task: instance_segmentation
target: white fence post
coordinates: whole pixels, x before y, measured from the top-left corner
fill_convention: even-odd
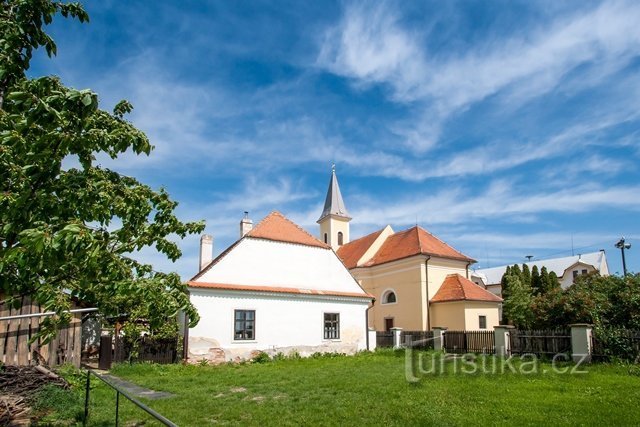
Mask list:
[[[591,362],[592,352],[592,331],[593,325],[582,323],[577,324],[571,324],[571,336],[572,358],[575,363],[580,363],[584,362],[588,363]]]
[[[371,327],[369,327],[367,332],[368,334],[368,350],[370,351],[374,351],[377,347],[377,333],[375,329]]]
[[[434,343],[434,350],[437,351],[442,351],[444,348],[444,334],[448,328],[444,327],[433,327],[433,331],[434,335],[433,337]]]
[[[494,326],[495,340],[495,355],[502,357],[509,357],[511,354],[511,342],[510,337],[513,330],[515,329],[514,326],[508,325],[500,325],[498,326]]]
[[[394,327],[389,329],[393,332],[393,349],[397,349],[401,348],[402,344],[401,339],[402,328],[398,327]]]

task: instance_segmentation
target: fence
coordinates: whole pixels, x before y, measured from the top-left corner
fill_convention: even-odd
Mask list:
[[[592,345],[593,359],[601,361],[608,361],[612,358],[617,358],[627,360],[637,360],[640,354],[640,330],[619,329],[611,330],[600,330],[596,329],[593,333],[592,338]]]
[[[538,356],[551,356],[562,353],[569,354],[572,352],[571,334],[569,330],[514,330],[510,333],[511,354],[534,354]]]
[[[134,349],[134,344],[126,341],[121,338],[114,339],[114,361],[119,362],[130,361],[145,362],[151,362],[165,364],[175,363],[178,359],[178,337],[173,338],[161,339],[149,337],[141,337]]]
[[[28,296],[22,296],[20,300],[20,305],[17,309],[9,305],[8,300],[0,301],[0,318],[15,316],[26,316],[18,319],[0,320],[0,362],[9,365],[15,365],[24,366],[32,364],[43,364],[51,366],[55,366],[65,363],[70,363],[77,367],[80,367],[81,355],[81,314],[74,314],[71,323],[66,327],[61,329],[53,340],[46,344],[40,339],[31,340],[40,330],[40,326],[45,317],[40,316],[30,316],[44,311],[40,305]]]
[[[434,335],[434,331],[401,331],[401,341],[402,345],[406,347],[410,346],[416,349],[434,349],[434,340],[433,342]]]
[[[444,339],[443,346],[447,353],[456,353],[460,354],[465,353],[480,353],[491,354],[495,352],[495,333],[492,331],[446,331],[444,334]]]
[[[379,347],[393,347],[394,345],[394,333],[391,331],[377,331],[376,334],[376,346]]]

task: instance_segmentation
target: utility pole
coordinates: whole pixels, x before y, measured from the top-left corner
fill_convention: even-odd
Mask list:
[[[625,249],[629,249],[631,248],[631,244],[627,243],[625,243],[625,239],[626,238],[622,237],[621,238],[615,245],[615,247],[620,249],[621,250],[623,269],[623,273],[625,277],[627,274],[626,262],[625,257]]]

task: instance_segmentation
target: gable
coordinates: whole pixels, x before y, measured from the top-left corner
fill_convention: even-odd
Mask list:
[[[211,283],[246,286],[289,288],[299,290],[338,292],[366,295],[333,251],[325,248],[283,242],[245,236],[211,264],[207,269],[192,279],[193,287],[199,283]]]

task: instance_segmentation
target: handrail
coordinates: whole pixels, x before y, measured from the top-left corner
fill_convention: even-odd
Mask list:
[[[134,397],[130,395],[111,382],[95,372],[91,369],[87,368],[86,392],[85,395],[85,409],[83,422],[83,426],[86,426],[89,414],[90,381],[90,376],[92,374],[116,391],[116,415],[115,425],[118,426],[119,400],[119,395],[121,394],[134,404],[165,425],[171,427],[177,427],[177,425],[168,419],[144,404]]]

